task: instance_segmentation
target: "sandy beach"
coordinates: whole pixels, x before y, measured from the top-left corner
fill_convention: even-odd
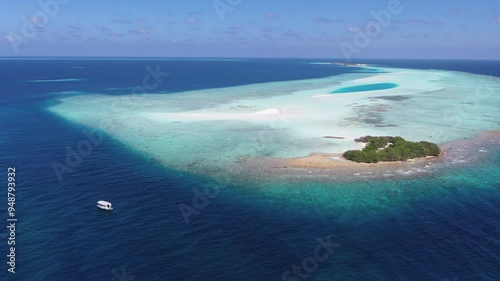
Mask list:
[[[254,170],[259,170],[263,174],[281,177],[294,178],[307,176],[310,177],[327,176],[331,179],[352,181],[381,178],[395,178],[413,176],[424,176],[429,173],[439,171],[439,167],[454,165],[455,166],[470,165],[487,156],[489,151],[500,146],[500,131],[489,131],[478,134],[478,137],[448,142],[440,145],[442,152],[440,156],[411,159],[406,161],[392,162],[366,163],[357,163],[343,158],[341,154],[323,153],[315,153],[305,157],[291,158],[246,158],[240,162],[245,169]]]

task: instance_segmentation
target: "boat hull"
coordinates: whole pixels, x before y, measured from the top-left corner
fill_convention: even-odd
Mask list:
[[[110,211],[114,210],[113,209],[112,207],[110,208],[104,206],[96,205],[99,209]]]

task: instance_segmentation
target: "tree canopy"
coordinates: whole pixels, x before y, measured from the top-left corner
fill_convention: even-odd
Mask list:
[[[356,140],[356,141],[368,144],[361,150],[352,150],[346,151],[343,155],[346,159],[360,163],[373,163],[391,161],[404,161],[409,159],[418,158],[429,156],[438,156],[441,152],[438,145],[427,141],[414,142],[408,141],[399,136],[393,137],[384,136],[380,137],[371,136],[367,136]]]

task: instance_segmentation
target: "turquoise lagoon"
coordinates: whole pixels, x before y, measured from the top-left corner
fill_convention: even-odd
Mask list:
[[[242,159],[303,157],[315,153],[342,153],[347,150],[361,148],[353,139],[366,135],[399,135],[411,140],[425,140],[440,143],[473,137],[483,131],[498,129],[498,109],[499,97],[493,93],[500,85],[500,78],[460,72],[437,70],[423,70],[379,67],[370,73],[350,73],[325,78],[267,83],[175,93],[138,96],[114,96],[98,94],[86,94],[59,98],[59,102],[49,108],[51,112],[76,123],[101,130],[135,151],[149,156],[168,168],[224,181],[228,183],[265,189],[272,186],[300,186],[293,175],[283,179],[277,185],[269,183],[265,172],[242,165]],[[346,95],[330,95],[332,88],[341,86]],[[325,139],[325,136],[339,136],[345,139]]]
[[[392,83],[378,83],[376,84],[371,84],[355,86],[347,87],[338,89],[332,92],[330,92],[334,94],[339,93],[350,93],[354,92],[371,91],[382,90],[391,89],[396,87],[399,85]]]

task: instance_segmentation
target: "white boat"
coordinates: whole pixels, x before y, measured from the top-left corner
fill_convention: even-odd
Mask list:
[[[98,201],[96,206],[101,209],[105,210],[109,210],[109,211],[113,210],[112,204],[109,202],[101,200],[102,201]]]

